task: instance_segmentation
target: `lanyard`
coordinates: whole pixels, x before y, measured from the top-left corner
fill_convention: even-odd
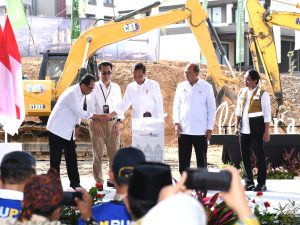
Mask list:
[[[100,83],[99,84],[101,89],[105,102],[106,105],[106,102],[110,93],[111,89],[111,84],[108,91],[108,94],[105,96],[103,89]]]

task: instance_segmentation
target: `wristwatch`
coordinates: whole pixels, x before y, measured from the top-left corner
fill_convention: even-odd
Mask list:
[[[122,119],[117,119],[117,122],[123,123]]]

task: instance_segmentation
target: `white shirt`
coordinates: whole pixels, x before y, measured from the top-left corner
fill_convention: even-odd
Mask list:
[[[244,134],[250,134],[250,128],[248,114],[250,104],[250,100],[253,94],[256,89],[250,90],[246,87],[241,90],[243,94],[246,90],[247,93],[246,102],[245,101],[244,111],[242,115],[242,110],[240,106],[242,100],[240,94],[238,97],[237,102],[235,115],[241,117],[242,117],[242,127],[240,132]],[[271,122],[271,112],[270,99],[269,95],[265,90],[261,97],[261,103],[264,120],[265,123]],[[242,116],[243,114],[243,118]]]
[[[182,82],[177,85],[173,106],[173,119],[174,123],[179,123],[183,128],[182,134],[195,135],[205,135],[207,130],[213,130],[216,114],[216,107],[214,95],[212,87],[209,83],[203,80],[199,79],[193,86],[187,81]]]
[[[160,89],[158,82],[146,78],[143,84],[140,85],[135,82],[130,83],[127,87],[124,95],[122,103],[118,105],[117,114],[121,114],[125,112],[131,105],[133,110],[132,115],[133,118],[141,118],[145,112],[150,112],[154,118],[163,118],[163,101]]]
[[[75,125],[79,122],[80,118],[85,119],[91,118],[92,114],[88,112],[83,110],[84,96],[81,91],[79,83],[68,88],[62,93],[50,115],[47,125],[47,130],[56,135],[67,140],[71,140]],[[73,135],[73,139],[74,137],[76,135]]]
[[[117,107],[117,105],[121,103],[122,99],[121,90],[119,85],[113,82],[110,82],[109,86],[107,88],[106,86],[100,79],[99,81],[95,83],[95,87],[93,91],[90,95],[87,96],[87,111],[94,114],[103,114],[103,105],[108,105],[109,107],[109,112],[111,112],[116,111]],[[118,118],[123,119],[124,115],[122,114],[117,116]]]
[[[17,200],[21,201],[23,200],[23,196],[24,196],[23,192],[18,191],[14,190],[4,189],[0,189],[0,198],[2,199]]]

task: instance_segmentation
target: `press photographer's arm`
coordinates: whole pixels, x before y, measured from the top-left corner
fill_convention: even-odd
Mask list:
[[[230,186],[228,192],[222,192],[221,194],[221,198],[225,201],[228,206],[236,212],[240,221],[236,224],[245,225],[243,224],[259,225],[259,222],[252,212],[248,205],[247,199],[246,197],[244,188],[241,182],[241,178],[239,174],[239,171],[233,167],[227,167],[226,170],[230,172],[232,176],[231,175],[232,178]]]

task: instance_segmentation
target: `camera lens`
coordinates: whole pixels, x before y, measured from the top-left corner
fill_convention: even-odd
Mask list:
[[[209,172],[207,169],[203,168],[200,168],[196,169],[188,169],[187,171],[188,175],[186,183],[187,188],[189,189],[193,189],[202,191],[213,190],[226,192],[229,190],[231,181],[231,174],[229,171],[223,170],[219,172]]]

